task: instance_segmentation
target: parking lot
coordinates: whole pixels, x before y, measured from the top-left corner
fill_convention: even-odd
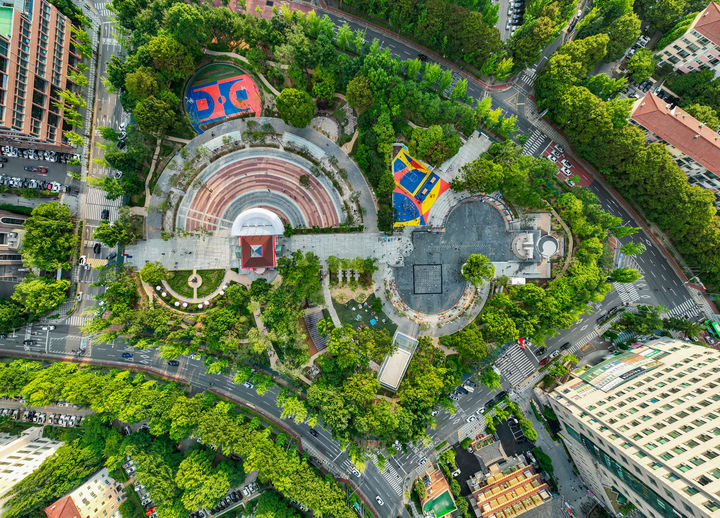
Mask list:
[[[588,187],[594,180],[586,170],[573,158],[565,153],[565,149],[552,141],[542,153],[543,157],[547,158],[557,164],[559,169],[556,177],[570,187],[574,187],[576,183],[572,178],[575,176],[579,177],[578,185]]]
[[[503,41],[509,39],[518,27],[522,24],[524,19],[525,3],[523,0],[499,0],[498,22],[496,26],[499,31]]]
[[[532,450],[533,445],[525,438],[519,426],[515,421],[513,417],[496,425],[496,433],[500,440],[507,457],[509,457]]]
[[[12,177],[19,177],[45,181],[46,182],[56,182],[62,185],[70,182],[71,178],[68,172],[80,172],[80,167],[68,164],[66,160],[78,155],[62,154],[56,153],[54,157],[50,156],[54,161],[38,154],[30,155],[26,158],[21,152],[14,152],[7,146],[2,146],[0,149],[2,156],[0,160],[5,160],[0,167],[0,174]],[[39,168],[46,169],[47,173],[28,171],[24,168]],[[33,155],[36,158],[28,158]]]

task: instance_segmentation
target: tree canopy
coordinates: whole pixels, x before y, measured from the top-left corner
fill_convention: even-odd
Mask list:
[[[26,266],[46,271],[53,271],[59,269],[69,269],[71,265],[69,259],[74,250],[77,239],[69,208],[65,205],[54,202],[39,205],[33,210],[30,217],[25,222],[24,227],[25,233],[21,246],[23,261]]]

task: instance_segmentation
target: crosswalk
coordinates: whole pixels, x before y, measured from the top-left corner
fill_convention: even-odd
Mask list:
[[[512,386],[520,383],[536,370],[537,365],[533,363],[525,352],[518,344],[514,344],[499,357],[495,364],[500,370],[503,377],[509,381]]]
[[[385,463],[385,469],[382,473],[383,479],[384,477],[388,484],[398,496],[402,495],[402,478],[395,469],[390,463]]]
[[[105,191],[94,187],[89,187],[85,200],[85,219],[94,220],[101,220],[102,213],[103,209],[108,209],[109,213],[109,221],[112,222],[119,217],[119,212],[120,200],[107,200]]]
[[[92,315],[74,314],[68,317],[66,321],[67,325],[75,327],[81,327],[89,323],[92,319]]]
[[[687,299],[679,305],[674,308],[670,310],[666,313],[666,317],[681,317],[686,314],[690,317],[692,317],[703,310],[695,301],[691,299]]]
[[[544,149],[547,145],[548,138],[540,131],[536,129],[530,136],[523,147],[523,154],[528,155],[534,156],[538,156]]]
[[[114,17],[114,13],[110,10],[106,8],[100,8],[102,9],[97,9],[98,13],[100,14],[102,18],[110,18]]]
[[[612,287],[617,293],[623,303],[627,303],[631,304],[636,302],[640,299],[640,295],[636,286],[632,283],[612,283]]]
[[[534,68],[529,68],[524,70],[520,77],[520,81],[528,85],[529,86],[533,86],[534,82],[537,77],[537,70]]]

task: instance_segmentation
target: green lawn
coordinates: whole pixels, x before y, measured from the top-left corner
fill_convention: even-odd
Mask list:
[[[198,270],[197,273],[201,276],[203,281],[201,285],[197,290],[197,297],[200,298],[208,296],[220,286],[224,278],[225,270],[221,269],[214,269],[210,270]],[[170,271],[168,277],[167,281],[171,288],[178,294],[188,298],[193,298],[194,294],[193,289],[186,283],[192,274],[192,270],[179,270],[177,271]]]
[[[360,324],[377,329],[386,329],[391,336],[394,335],[397,325],[383,312],[375,313],[372,309],[372,302],[376,297],[372,294],[366,301],[367,306],[363,305],[362,308],[358,309],[359,303],[353,299],[344,304],[338,303],[333,298],[333,304],[340,320],[344,324],[350,324],[358,328]],[[378,322],[373,326],[371,325],[370,320],[374,318]],[[361,319],[356,319],[359,314]],[[356,310],[351,310],[354,306]],[[385,318],[385,323],[381,322]]]
[[[167,283],[175,292],[182,296],[190,298],[194,297],[193,289],[186,283],[192,274],[192,270],[180,270],[178,271],[169,271],[168,276]]]
[[[198,270],[197,273],[201,276],[203,281],[201,286],[197,290],[198,297],[205,297],[209,295],[221,285],[226,271],[222,269],[213,269],[211,270]]]

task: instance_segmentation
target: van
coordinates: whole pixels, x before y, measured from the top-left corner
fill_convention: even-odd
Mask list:
[[[467,384],[464,384],[463,386],[468,392],[473,393],[475,389]]]

